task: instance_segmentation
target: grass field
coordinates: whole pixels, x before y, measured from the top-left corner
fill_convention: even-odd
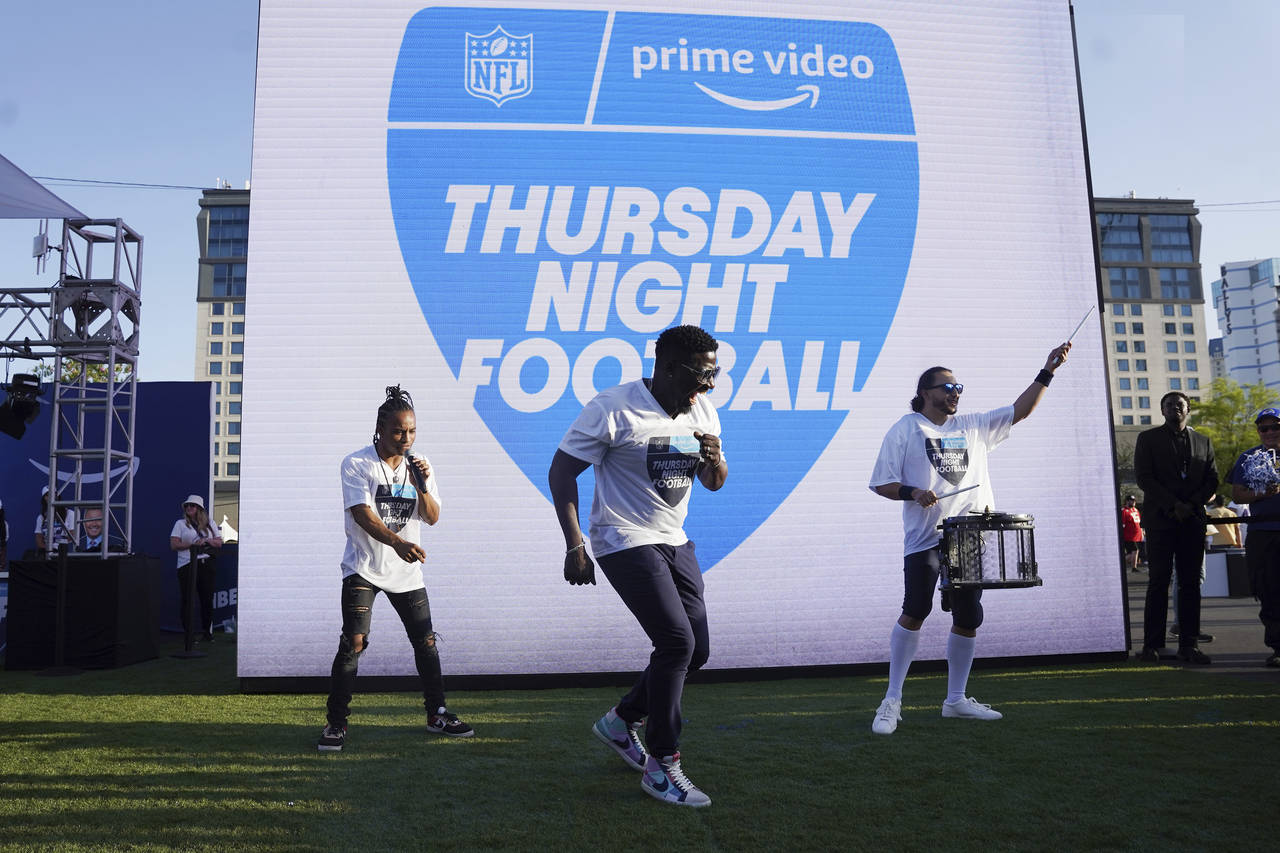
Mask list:
[[[454,692],[450,706],[477,729],[477,738],[455,741],[425,734],[420,699],[408,693],[357,695],[346,751],[321,756],[313,747],[323,720],[323,697],[314,695],[239,695],[234,675],[234,642],[218,642],[205,660],[165,658],[121,669],[58,677],[0,671],[0,850],[728,850],[1266,850],[1276,839],[1276,775],[1280,762],[1280,680],[1261,681],[1132,663],[975,672],[970,692],[1006,713],[999,723],[941,719],[945,675],[918,673],[907,680],[903,722],[894,737],[873,736],[868,725],[884,689],[883,676],[691,685],[685,695],[684,769],[715,801],[709,809],[692,810],[656,803],[639,790],[638,776],[591,736],[588,727],[618,696],[616,689]]]

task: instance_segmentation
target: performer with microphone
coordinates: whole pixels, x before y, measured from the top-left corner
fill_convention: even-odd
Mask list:
[[[890,635],[889,685],[871,726],[875,734],[892,735],[901,719],[902,687],[919,642],[919,631],[930,611],[940,572],[939,526],[944,519],[993,505],[987,466],[988,453],[1008,437],[1012,425],[1030,416],[1072,346],[1069,340],[1051,351],[1043,368],[1012,405],[986,412],[956,415],[963,387],[949,369],[938,366],[925,371],[919,378],[910,413],[898,420],[885,436],[868,487],[885,499],[902,501],[905,538],[904,577],[905,592],[902,611]],[[965,694],[976,645],[976,633],[983,620],[980,588],[957,590],[948,594],[953,621],[947,647],[948,676],[947,697],[941,708],[942,717],[999,720],[1003,714]]]
[[[416,436],[416,419],[410,395],[398,386],[386,387],[386,399],[378,410],[373,444],[346,456],[341,466],[346,546],[342,561],[342,633],[332,667],[326,724],[318,743],[318,750],[334,752],[343,749],[359,657],[368,646],[372,607],[378,593],[383,591],[401,619],[412,646],[427,713],[427,732],[458,737],[471,737],[474,729],[447,710],[440,662],[421,565],[427,557],[420,543],[420,521],[434,526],[440,515],[440,499],[434,473],[427,459],[410,453]]]

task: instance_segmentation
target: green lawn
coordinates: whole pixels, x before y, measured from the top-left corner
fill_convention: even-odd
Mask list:
[[[451,708],[477,727],[477,737],[461,741],[426,735],[419,698],[409,693],[357,695],[346,751],[321,756],[313,745],[323,721],[323,696],[237,694],[233,642],[218,642],[203,660],[161,659],[121,669],[58,677],[0,671],[0,850],[613,850],[1218,850],[1271,848],[1276,834],[1276,771],[1280,764],[1280,683],[1129,663],[977,671],[969,691],[1007,715],[995,723],[940,718],[945,676],[921,673],[907,680],[903,722],[893,737],[873,736],[868,725],[884,689],[883,676],[689,686],[685,695],[684,769],[715,801],[708,810],[661,805],[640,792],[637,775],[591,736],[588,727],[619,695],[614,688],[452,693]]]

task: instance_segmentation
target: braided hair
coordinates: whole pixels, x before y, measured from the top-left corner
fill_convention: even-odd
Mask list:
[[[931,380],[935,374],[943,372],[950,372],[948,368],[940,366],[934,366],[925,371],[919,378],[917,384],[916,393],[910,402],[910,407],[913,412],[922,412],[924,407],[924,402],[922,393],[928,385],[932,384]]]
[[[386,399],[378,409],[373,442],[376,446],[380,438],[380,429],[386,418],[393,413],[404,411],[413,411],[414,407],[411,395],[398,385],[385,387]]]

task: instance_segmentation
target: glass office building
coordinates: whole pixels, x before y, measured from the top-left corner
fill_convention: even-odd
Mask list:
[[[1144,427],[1163,423],[1158,401],[1169,391],[1181,391],[1194,401],[1207,391],[1211,377],[1199,251],[1201,228],[1193,200],[1122,198],[1094,198],[1094,206],[1102,275],[1105,330],[1113,422],[1118,427]]]
[[[198,268],[195,379],[212,381],[214,390],[213,457],[215,524],[226,514],[232,526],[238,527],[240,456],[247,250],[250,190],[215,189],[203,191],[196,220],[200,252]]]

